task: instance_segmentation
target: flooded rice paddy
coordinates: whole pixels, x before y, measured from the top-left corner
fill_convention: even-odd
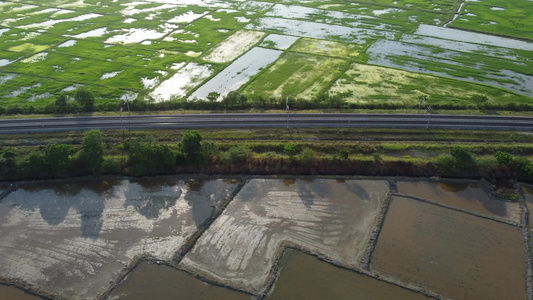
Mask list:
[[[455,100],[470,101],[471,88],[463,82],[483,84],[475,93],[491,96],[491,101],[512,101],[530,102],[533,95],[533,80],[531,76],[533,41],[528,35],[522,41],[511,37],[522,37],[523,29],[516,26],[510,31],[500,15],[515,11],[515,2],[485,7],[486,13],[477,5],[470,3],[453,5],[444,1],[405,3],[398,1],[380,1],[376,3],[356,3],[307,1],[294,4],[279,0],[269,2],[202,0],[149,0],[129,1],[29,0],[24,2],[0,3],[0,73],[15,73],[42,82],[42,86],[15,95],[11,92],[27,85],[14,81],[0,83],[0,101],[6,105],[18,105],[33,101],[32,105],[45,106],[53,101],[58,94],[66,92],[70,97],[74,92],[65,89],[76,84],[84,86],[93,92],[97,99],[121,99],[125,94],[136,95],[141,99],[157,102],[173,100],[205,98],[211,91],[224,95],[233,89],[245,94],[247,85],[261,85],[265,81],[278,81],[277,86],[290,86],[301,73],[297,70],[284,69],[283,83],[272,69],[281,57],[296,57],[302,51],[319,59],[342,58],[341,64],[334,60],[329,64],[341,65],[334,76],[311,76],[304,91],[253,89],[253,96],[274,97],[289,93],[293,96],[310,99],[321,93],[356,95],[345,99],[358,102],[389,101],[383,94],[420,93],[431,96],[441,102],[451,101],[451,97],[437,92],[424,90],[427,83],[391,84],[386,91],[375,85],[365,85],[361,93],[361,82],[349,74],[357,62],[382,67],[392,71],[396,68],[407,70],[412,78],[426,72],[428,81],[439,87],[443,81],[454,88]],[[176,65],[199,66],[201,74],[171,67]],[[169,75],[156,79],[145,74],[167,69]],[[416,102],[418,97],[403,97],[401,103]],[[119,76],[112,78],[103,75],[124,70]],[[491,13],[500,16],[497,22],[493,22]],[[465,18],[476,18],[470,27]],[[265,76],[254,76],[265,69]],[[456,23],[466,30],[453,28]],[[54,54],[62,59],[45,57]],[[270,53],[262,48],[279,51]],[[480,29],[480,24],[492,24]],[[335,88],[342,84],[346,90]],[[432,24],[447,24],[439,27]]]
[[[421,285],[451,299],[526,299],[525,281],[526,267],[523,259],[526,255],[522,232],[516,227],[466,214],[453,210],[401,197],[393,197],[375,250],[372,256],[372,269],[391,275],[405,282]]]
[[[23,290],[39,295],[73,299],[144,299],[148,297],[188,299],[432,299],[526,299],[526,242],[520,228],[522,219],[515,219],[516,204],[493,198],[480,182],[440,182],[419,180],[294,178],[282,179],[192,180],[166,178],[145,179],[86,180],[20,184],[0,202],[0,283],[0,295],[34,298]],[[533,201],[533,189],[525,185],[522,190],[526,201]],[[0,191],[8,190],[6,185],[0,185]]]
[[[413,292],[391,284],[386,283],[365,275],[336,267],[315,257],[296,250],[288,249],[284,254],[280,262],[282,266],[280,270],[272,292],[266,299],[305,299],[310,300],[333,299],[354,299],[377,300],[389,299],[402,300],[416,300],[433,299],[422,294]]]

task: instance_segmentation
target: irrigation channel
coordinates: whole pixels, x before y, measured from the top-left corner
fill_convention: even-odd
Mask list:
[[[491,186],[482,181],[458,181],[403,178],[319,177],[189,179],[181,177],[159,177],[138,179],[117,178],[18,183],[15,187],[0,184],[0,192],[5,194],[0,206],[0,298],[37,299],[317,299],[531,299],[531,257],[529,211],[533,204],[533,186],[518,184],[514,187],[520,200],[512,202],[494,197]]]
[[[455,129],[496,130],[533,130],[533,118],[529,117],[461,115],[415,114],[359,114],[326,113],[322,114],[197,114],[175,115],[146,115],[126,117],[113,116],[109,117],[76,117],[21,119],[0,119],[0,134],[8,134],[63,131],[98,129],[153,129],[174,128],[178,129],[201,128],[265,128],[300,127],[357,127],[380,128],[426,128]]]

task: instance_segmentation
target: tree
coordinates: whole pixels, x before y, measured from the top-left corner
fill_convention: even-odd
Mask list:
[[[49,172],[48,168],[45,165],[45,159],[43,154],[39,151],[34,151],[23,157],[18,166],[18,171],[20,178],[38,178]]]
[[[450,153],[454,159],[455,160],[455,164],[457,168],[462,169],[469,168],[475,166],[475,159],[472,153],[464,148],[459,146],[454,146],[450,151]]]
[[[533,177],[533,162],[531,162],[526,165],[525,165],[524,169],[524,173],[528,176]]]
[[[171,169],[176,163],[176,157],[177,153],[171,149],[168,145],[154,143],[153,140],[145,140],[137,139],[137,140],[130,142],[126,148],[129,150],[128,163],[133,173],[138,175],[153,174],[160,173]]]
[[[84,88],[78,88],[75,94],[75,99],[81,106],[83,110],[83,111],[90,112],[94,110],[94,105],[95,99],[92,93],[86,89]]]
[[[508,165],[510,164],[512,160],[512,156],[510,153],[503,151],[497,151],[495,154],[495,156],[497,160],[500,165]]]
[[[104,158],[103,159],[104,152],[104,148],[102,135],[100,130],[96,129],[85,132],[82,142],[82,148],[80,152],[80,160],[85,163],[88,170],[94,173],[99,173],[101,169]]]
[[[56,145],[51,145],[47,147],[44,157],[44,162],[48,172],[52,174],[57,174],[63,171],[66,171],[70,163],[70,158],[76,151],[74,147],[70,145],[62,144],[54,144]]]
[[[293,160],[294,158],[298,153],[297,145],[295,143],[291,142],[284,146],[284,151],[289,157],[289,159]]]
[[[58,113],[67,113],[68,111],[68,107],[67,98],[64,94],[60,94],[62,95],[59,95],[55,102],[55,112]]]
[[[15,178],[17,171],[17,158],[19,155],[18,151],[14,148],[10,147],[5,147],[0,153],[0,176],[4,178]]]
[[[202,137],[197,130],[189,130],[184,133],[181,141],[180,150],[185,156],[189,163],[196,163],[200,161],[203,157],[201,141],[202,141]]]
[[[208,161],[212,161],[213,160],[219,155],[220,151],[218,146],[216,142],[207,140],[209,141],[202,141],[201,146],[202,144],[202,152],[204,156]]]
[[[210,92],[207,97],[207,100],[211,101],[209,102],[214,102],[220,97],[220,93],[214,92]]]

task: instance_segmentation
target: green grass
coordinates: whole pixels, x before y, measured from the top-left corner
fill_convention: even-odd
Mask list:
[[[311,95],[316,95],[326,87],[341,71],[348,64],[344,60],[332,58],[292,53],[285,53],[277,62],[254,79],[242,92],[246,94],[257,96],[261,95],[265,97],[277,97],[288,94],[296,98],[305,98],[309,99]]]
[[[78,0],[16,0],[0,7],[0,29],[9,28],[0,38],[0,59],[20,60],[0,68],[0,74],[18,74],[17,78],[0,84],[0,105],[44,106],[52,102],[62,90],[75,84],[87,86],[97,96],[97,103],[117,101],[123,93],[134,92],[142,96],[150,92],[142,85],[141,78],[159,78],[160,83],[177,72],[172,67],[179,63],[193,62],[206,65],[202,58],[225,39],[249,25],[238,21],[236,17],[246,17],[252,24],[268,14],[275,4],[302,6],[317,9],[310,14],[304,15],[295,14],[295,19],[313,22],[372,30],[370,37],[360,45],[331,32],[328,41],[302,37],[274,63],[255,76],[238,91],[251,96],[277,97],[282,94],[309,99],[322,92],[336,93],[339,86],[345,95],[351,94],[348,100],[363,103],[403,103],[408,106],[418,101],[420,94],[429,95],[431,103],[444,104],[477,105],[471,99],[471,95],[486,95],[489,99],[487,104],[533,103],[532,97],[516,95],[505,89],[435,76],[429,76],[410,73],[401,78],[384,76],[378,81],[365,78],[364,74],[349,69],[354,62],[372,61],[372,55],[365,52],[366,48],[377,39],[382,39],[388,30],[394,39],[399,40],[403,33],[414,33],[420,24],[442,24],[451,18],[459,6],[460,0],[364,0],[351,3],[334,0],[309,2],[272,0],[260,2],[226,1],[207,6],[198,5],[176,6],[155,11],[150,9],[160,7],[162,3],[150,2],[133,6],[137,10],[151,10],[129,15],[122,14],[132,1],[122,0],[115,1],[83,0],[84,6],[69,6]],[[529,51],[511,51],[517,61],[488,56],[484,53],[457,53],[435,47],[419,46],[431,53],[424,56],[395,56],[393,60],[400,66],[413,63],[428,71],[439,72],[462,79],[495,80],[501,84],[520,83],[513,79],[503,76],[492,78],[507,70],[533,76],[533,54]],[[468,17],[471,21],[456,20],[451,26],[520,38],[533,39],[531,6],[528,1],[513,0],[505,2],[489,0],[481,2],[467,2],[464,8],[478,17]],[[106,41],[111,37],[125,33],[134,28],[153,30],[167,35],[148,44],[106,45]],[[206,13],[219,21],[201,18],[187,24],[174,24],[171,30],[166,21],[190,11],[197,13]],[[95,12],[101,15],[90,20],[61,22],[47,28],[24,28],[24,26],[54,19],[68,19]],[[75,35],[104,27],[109,31],[102,36],[79,39],[73,47],[56,47]],[[19,61],[40,52],[49,53],[43,61],[31,64]],[[47,8],[58,8],[72,10],[65,14],[37,13]],[[210,64],[216,74],[232,62],[221,64]],[[123,71],[113,78],[100,80],[102,74]],[[19,11],[12,9],[32,3],[38,7]],[[504,11],[490,11],[489,6],[504,7]],[[381,68],[383,74],[397,72],[393,69]],[[46,95],[32,102],[27,100],[36,95]],[[493,20],[499,24],[487,26],[480,25]],[[130,24],[122,21],[130,18],[135,19]],[[265,33],[275,32],[277,28],[272,28]],[[16,96],[14,91],[23,91]],[[361,91],[362,86],[369,92]]]
[[[521,39],[528,39],[533,42],[533,17],[531,11],[532,5],[531,1],[513,0],[500,1],[496,0],[485,0],[481,2],[467,2],[464,8],[469,13],[477,16],[467,16],[463,15],[458,19],[452,23],[451,27],[461,28],[507,36],[515,37]],[[504,10],[491,10],[492,7],[504,8]],[[489,25],[491,21],[497,23]]]

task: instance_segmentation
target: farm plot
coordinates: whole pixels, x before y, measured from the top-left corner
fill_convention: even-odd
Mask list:
[[[508,36],[513,36],[520,39],[528,39],[533,42],[533,28],[530,27],[533,22],[533,16],[531,13],[531,5],[530,1],[514,0],[509,0],[504,2],[495,0],[485,0],[483,1],[467,1],[464,9],[464,13],[455,21],[451,25],[453,27]]]
[[[335,58],[317,56],[294,53],[285,53],[275,64],[263,72],[244,88],[243,93],[250,95],[261,95],[269,97],[279,98],[286,95],[297,98],[309,99],[315,95],[318,94],[340,74],[342,69],[347,65],[346,61]]]
[[[406,300],[415,300],[432,299],[419,293],[415,293],[381,281],[350,271],[338,268],[307,254],[291,249],[287,249],[279,263],[281,267],[272,292],[266,299],[305,299],[309,300],[330,299],[354,299],[377,300],[385,299]]]
[[[490,96],[489,101],[508,103],[514,101],[531,103],[532,86],[533,43],[449,28],[437,27],[450,20],[461,1],[385,0],[350,3],[334,1],[282,1],[160,0],[127,1],[28,0],[0,4],[0,72],[42,77],[41,90],[49,88],[47,100],[27,101],[43,94],[34,94],[31,89],[10,100],[11,91],[0,94],[1,104],[45,105],[65,89],[49,85],[50,81],[69,82],[70,86],[87,86],[95,95],[98,101],[117,101],[124,94],[138,94],[140,100],[161,101],[203,98],[210,92],[218,92],[223,95],[232,90],[250,91],[252,96],[271,97],[287,91],[304,98],[312,98],[325,91],[347,66],[338,59],[354,62],[368,62],[388,68],[388,73],[400,74],[391,68],[460,79],[456,81],[420,75],[421,84],[384,82],[361,87],[361,83],[371,79],[355,78],[356,71],[348,71],[330,92],[339,92],[350,101],[366,102],[379,101],[408,101],[432,90],[431,98],[440,103],[449,103],[458,99],[462,102],[472,104],[471,96],[475,93]],[[332,72],[302,81],[303,69],[288,71],[290,63],[301,66],[302,56],[288,53],[304,53]],[[500,11],[493,2],[481,3],[468,2],[464,7],[490,6],[495,14],[511,13],[525,6],[513,0]],[[194,78],[184,79],[176,72],[187,64],[203,66],[207,63],[209,71]],[[277,53],[266,63],[244,62],[251,64],[246,68],[240,58],[257,51]],[[258,87],[259,83],[282,71],[285,82],[276,77],[272,90]],[[181,78],[184,82],[169,92],[170,78]],[[498,88],[466,83],[467,80]],[[513,96],[507,89],[528,97]],[[281,68],[263,71],[270,65]],[[257,46],[270,50],[249,50]],[[480,18],[490,18],[488,14],[480,14]],[[26,84],[12,90],[31,86]],[[285,51],[285,55],[271,51]],[[353,69],[362,70],[357,64]],[[287,57],[296,59],[292,63]]]
[[[216,281],[254,293],[260,292],[267,283],[270,269],[287,243],[318,253],[340,264],[351,266],[358,264],[374,226],[380,205],[389,189],[387,181],[357,180],[341,182],[322,179],[309,182],[298,180],[273,180],[255,179],[248,182],[236,197],[200,238],[192,249],[180,263],[181,267]]]
[[[294,45],[291,49],[291,51],[305,53],[336,57],[347,58],[357,57],[364,49],[364,46],[356,44],[341,43],[332,41],[314,39],[306,38],[300,38]]]
[[[521,103],[529,101],[527,97],[489,86],[456,80],[449,78],[439,77],[383,67],[355,63],[335,81],[329,90],[329,94],[342,94],[347,101],[361,103],[384,101],[388,103],[401,103],[413,105],[419,104],[419,96],[428,96],[432,103],[456,103],[465,104],[472,103],[472,95],[484,95],[488,98],[485,104],[509,103]]]
[[[529,96],[533,96],[533,74],[531,70],[531,63],[517,62],[474,54],[441,49],[432,47],[385,40],[379,40],[370,47],[367,52],[369,56],[368,62],[373,64],[402,69],[414,72],[427,73],[468,81],[472,81],[504,88]]]
[[[522,232],[516,227],[426,203],[400,197],[393,197],[384,222],[372,259],[372,269],[395,277],[404,282],[422,286],[445,297],[453,299],[526,299],[526,284],[525,280],[526,270],[524,242]]]
[[[206,299],[229,300],[238,300],[251,299],[251,296],[243,293],[236,292],[226,288],[208,284],[188,273],[164,265],[160,265],[144,262],[131,273],[127,277],[113,292],[108,299],[139,299],[139,300],[151,298],[160,299]]]
[[[0,202],[0,262],[2,266],[0,276],[24,283],[32,289],[70,299],[99,299],[135,258],[141,255],[150,255],[156,259],[169,260],[202,223],[214,213],[216,206],[232,192],[237,184],[218,180],[205,182],[193,181],[186,182],[161,178],[130,181],[88,181],[23,185]]]
[[[398,192],[403,194],[410,195],[436,202],[461,209],[476,212],[483,215],[490,216],[495,216],[507,219],[517,224],[520,224],[520,207],[518,203],[507,202],[502,200],[492,199],[489,194],[476,184],[444,182],[412,181],[399,181],[397,184]]]
[[[282,52],[282,51],[257,47],[255,47],[240,57],[222,71],[212,78],[193,93],[190,98],[206,99],[209,93],[214,92],[219,93],[222,98],[230,92],[238,89],[248,81],[251,77],[255,75],[261,70],[278,59]]]
[[[261,32],[247,31],[238,31],[227,39],[219,44],[207,55],[203,59],[209,62],[218,63],[223,63],[227,62],[232,61],[247,51],[261,40],[265,33]]]

